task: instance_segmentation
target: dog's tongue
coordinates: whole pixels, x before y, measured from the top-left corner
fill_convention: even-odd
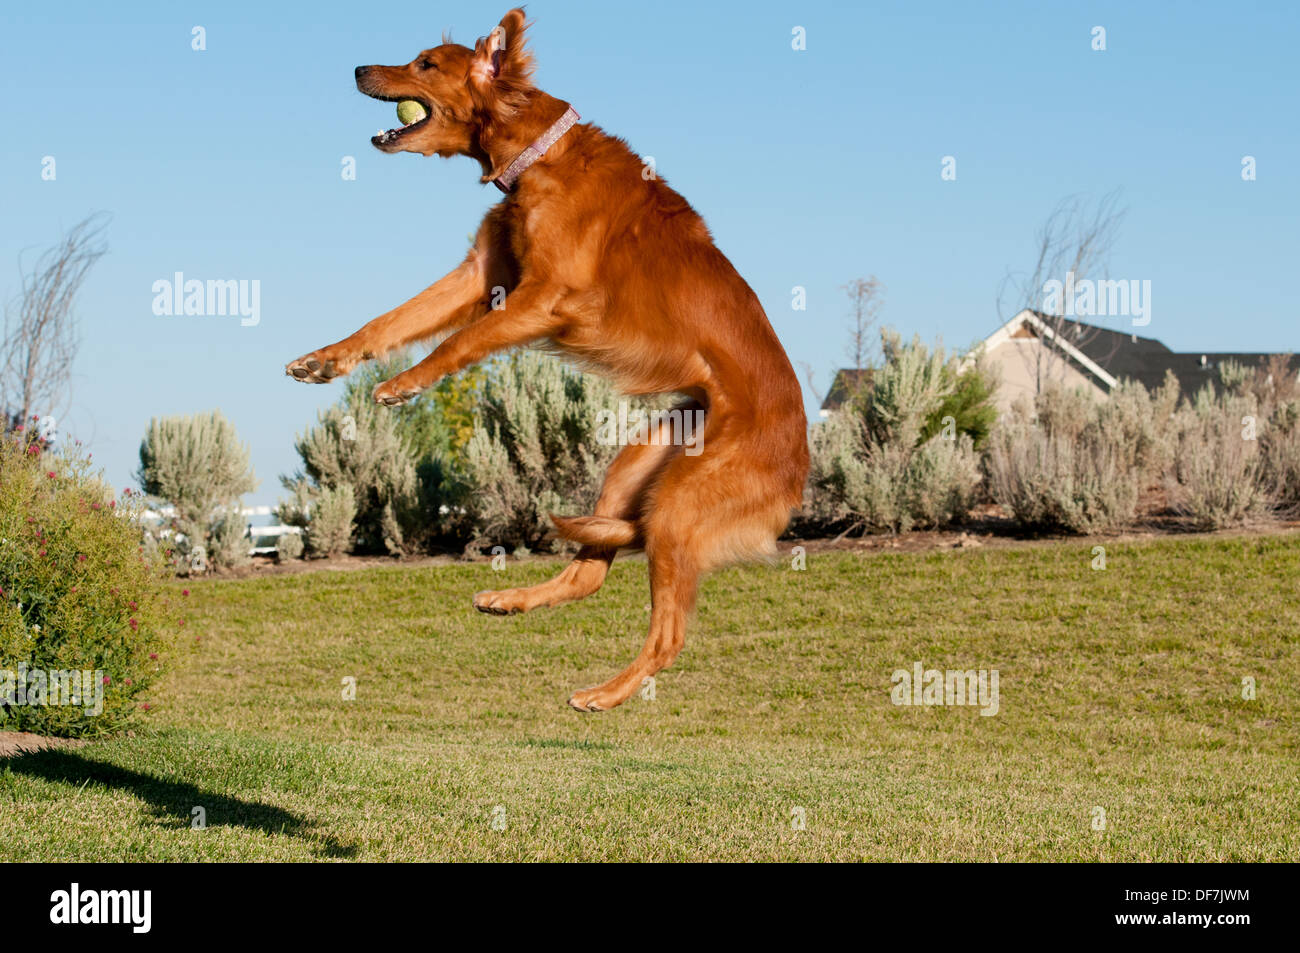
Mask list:
[[[396,111],[398,119],[404,126],[408,126],[425,118],[427,113],[424,107],[420,102],[413,100],[403,100],[398,103]]]

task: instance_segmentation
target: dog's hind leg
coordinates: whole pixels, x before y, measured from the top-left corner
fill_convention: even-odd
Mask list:
[[[684,646],[687,619],[694,606],[700,575],[720,565],[775,554],[774,541],[787,523],[791,507],[797,503],[802,478],[778,459],[761,460],[766,435],[727,419],[715,409],[709,419],[709,448],[703,456],[675,456],[649,491],[641,520],[650,572],[652,609],[649,634],[638,656],[625,670],[600,686],[575,692],[568,703],[580,711],[603,711],[621,704],[637,691],[645,679],[671,664]]]
[[[619,546],[583,545],[571,563],[552,580],[530,587],[476,593],[473,604],[480,611],[493,614],[507,614],[526,611],[542,606],[554,606],[583,598],[597,591],[603,583]],[[643,507],[646,494],[666,465],[682,451],[682,446],[672,444],[666,425],[662,425],[651,443],[625,446],[609,467],[595,509],[596,518],[636,523]],[[622,545],[637,547],[643,545],[637,526],[635,536]],[[682,405],[679,409],[693,412],[702,408],[694,401]]]
[[[595,592],[602,585],[617,551],[613,549],[583,546],[562,572],[546,582],[529,587],[476,593],[473,598],[474,607],[484,613],[502,615],[524,612],[542,606],[554,606],[583,598]]]
[[[479,592],[473,598],[475,608],[490,614],[508,614],[526,611],[542,606],[554,606],[587,597],[601,587],[618,550],[617,546],[583,545],[568,566],[551,580],[531,587]],[[646,489],[679,448],[668,446],[628,446],[621,451],[609,468],[595,510],[597,516],[619,520],[636,521]],[[643,542],[635,537],[626,545],[639,547]]]
[[[687,620],[694,605],[700,572],[683,540],[666,538],[648,541],[652,606],[649,634],[637,658],[622,672],[600,686],[575,692],[568,701],[574,709],[588,712],[608,710],[622,704],[638,690],[645,680],[671,664],[684,646]]]

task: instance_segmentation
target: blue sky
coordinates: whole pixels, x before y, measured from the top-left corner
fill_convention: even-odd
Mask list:
[[[887,288],[882,319],[907,332],[965,347],[1002,323],[997,297],[1005,275],[1032,265],[1035,231],[1062,197],[1121,189],[1127,212],[1107,276],[1152,281],[1151,322],[1143,331],[1177,350],[1268,351],[1300,348],[1294,277],[1300,256],[1299,9],[1295,4],[967,3],[612,3],[539,0],[528,5],[539,84],[642,153],[707,219],[720,246],[754,287],[794,361],[811,363],[823,388],[845,352],[848,280],[875,273]],[[352,85],[355,64],[405,62],[449,28],[460,42],[486,34],[508,7],[505,3],[222,3],[8,4],[0,18],[0,59],[6,71],[0,150],[0,291],[8,301],[17,289],[19,252],[44,247],[92,210],[111,212],[110,254],[99,263],[80,299],[83,341],[62,433],[83,439],[116,487],[131,485],[140,440],[150,416],[222,409],[251,447],[260,486],[247,502],[274,503],[281,475],[298,466],[291,442],[339,387],[307,387],[282,376],[286,361],[342,337],[453,268],[497,190],[479,185],[474,162],[378,154],[367,137],[396,123],[391,106],[366,99]],[[260,280],[261,323],[243,328],[237,318],[154,316],[152,283],[178,271],[192,278]],[[807,288],[807,311],[791,310],[792,287]],[[1256,157],[1257,180],[1241,180],[1244,155]],[[206,51],[190,49],[193,26],[206,28]],[[956,157],[957,180],[941,179],[941,160]],[[1092,28],[1106,27],[1106,51],[1092,50]],[[791,49],[793,27],[806,29],[806,50]],[[356,157],[355,182],[339,175],[347,155]],[[56,179],[41,180],[43,157],[54,156]]]

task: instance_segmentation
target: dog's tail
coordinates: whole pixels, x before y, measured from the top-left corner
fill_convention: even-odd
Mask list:
[[[621,519],[593,516],[561,517],[551,513],[550,517],[555,526],[557,535],[565,539],[587,545],[605,548],[614,548],[633,545],[639,541],[640,532],[636,522]]]

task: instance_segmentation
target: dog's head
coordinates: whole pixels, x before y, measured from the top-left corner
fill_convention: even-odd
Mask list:
[[[414,99],[424,107],[426,118],[372,137],[373,146],[387,153],[402,151],[443,156],[476,154],[478,136],[485,122],[507,119],[524,104],[531,89],[532,57],[524,46],[525,20],[523,10],[516,8],[508,12],[488,36],[478,40],[474,49],[448,42],[426,50],[405,66],[360,66],[355,71],[358,90],[374,98],[391,102]]]

